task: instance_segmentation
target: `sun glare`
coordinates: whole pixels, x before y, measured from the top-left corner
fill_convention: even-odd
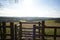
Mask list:
[[[23,8],[24,7],[28,7],[32,6],[32,0],[23,0],[22,3]]]
[[[0,10],[0,14],[1,12],[0,16],[5,16],[12,17],[10,16],[19,17],[54,17],[60,15],[58,14],[59,15],[55,14],[58,13],[54,10],[52,10],[54,9],[50,7],[46,7],[42,5],[38,6],[36,6],[33,0],[18,0],[20,1],[16,4],[12,4],[11,7],[9,6],[5,8],[3,9],[5,10]]]
[[[23,3],[27,5],[27,4],[31,4],[32,2],[32,0],[23,0]]]
[[[42,12],[40,8],[40,11],[39,8],[38,10],[36,6],[36,9],[33,5],[33,0],[23,0],[22,3],[22,7],[23,7],[20,13],[22,14],[25,14],[26,17],[27,16],[31,16],[29,17],[33,16],[31,17],[37,16],[38,16],[38,17],[43,15],[44,16],[43,10]],[[23,16],[25,16],[23,15],[21,15]],[[41,15],[41,13],[42,13],[42,14]],[[39,14],[40,14],[40,15],[39,16]]]

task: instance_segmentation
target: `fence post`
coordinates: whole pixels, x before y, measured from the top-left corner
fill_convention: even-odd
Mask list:
[[[54,32],[54,40],[56,40],[56,35],[57,29],[55,27]]]
[[[36,40],[36,25],[33,25],[33,40]]]
[[[2,34],[1,25],[1,21],[0,23],[0,35],[1,39],[0,40],[2,39]]]
[[[6,22],[2,22],[2,40],[6,40]]]
[[[15,25],[15,40],[17,40],[17,25]]]
[[[20,30],[19,34],[20,40],[22,40],[22,22],[19,22],[20,26],[19,29],[20,27],[19,32]]]
[[[42,40],[45,40],[44,36],[45,34],[45,27],[44,29],[45,25],[45,21],[42,21]]]
[[[39,24],[39,29],[38,27],[39,35],[39,40],[40,40],[40,21]]]
[[[14,23],[12,22],[10,22],[11,32],[11,40],[14,40]]]

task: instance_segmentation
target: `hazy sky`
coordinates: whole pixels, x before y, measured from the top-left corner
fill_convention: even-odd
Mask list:
[[[0,6],[0,11],[0,16],[12,16],[17,17],[15,16],[20,17],[60,17],[60,0],[17,0],[16,4],[14,0],[10,1],[12,0],[7,1],[5,0],[0,0],[0,5],[2,4],[2,6]]]

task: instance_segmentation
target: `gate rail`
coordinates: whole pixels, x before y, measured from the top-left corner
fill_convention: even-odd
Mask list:
[[[40,27],[35,25],[34,29],[35,29],[34,31],[37,32],[35,31],[37,29],[43,28],[42,29],[43,32],[41,33],[43,34],[37,35],[42,37],[42,40],[46,40],[45,39],[44,37],[54,37],[54,40],[56,40],[56,37],[60,37],[60,35],[57,35],[57,29],[60,29],[60,27],[52,26],[48,26]],[[45,27],[46,28],[54,29],[54,35],[49,35],[45,34]],[[38,36],[35,34],[34,34],[34,35]],[[44,29],[44,30],[43,30],[43,29]]]

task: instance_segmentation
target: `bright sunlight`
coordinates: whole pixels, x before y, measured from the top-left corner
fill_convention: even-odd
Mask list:
[[[60,13],[60,12],[55,10],[56,9],[55,6],[51,5],[53,6],[49,6],[47,5],[48,3],[47,1],[46,4],[44,0],[44,2],[41,0],[40,1],[36,0],[18,0],[18,1],[15,5],[14,3],[9,6],[9,5],[6,7],[2,9],[0,9],[0,16],[5,16],[12,17],[10,16],[17,17],[59,17],[59,14],[56,13]]]

